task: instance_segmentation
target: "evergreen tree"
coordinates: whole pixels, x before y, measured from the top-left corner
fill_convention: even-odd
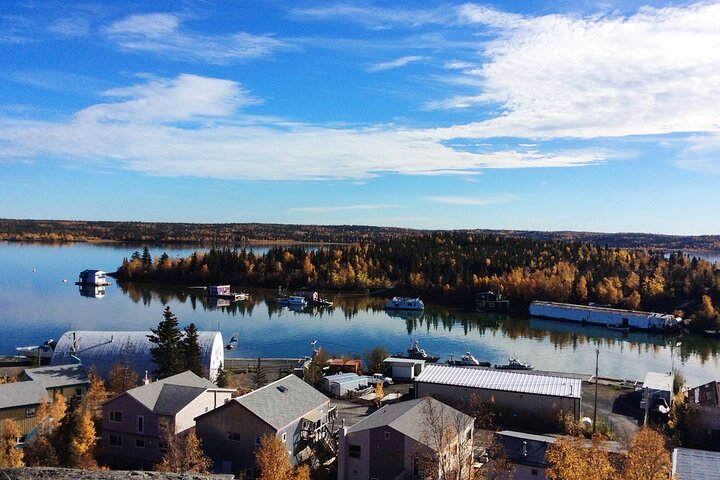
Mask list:
[[[228,386],[229,378],[228,373],[223,367],[222,362],[219,366],[217,371],[216,382],[215,382],[218,387],[224,388]]]
[[[156,345],[150,351],[152,360],[157,367],[153,372],[159,379],[165,378],[183,372],[186,363],[182,357],[183,353],[182,344],[182,334],[178,326],[178,320],[167,306],[163,312],[164,318],[158,325],[157,329],[151,329],[153,335],[148,335],[149,341]]]
[[[190,323],[187,327],[184,328],[185,335],[182,341],[183,358],[185,363],[185,369],[191,371],[201,377],[205,375],[204,369],[202,365],[201,356],[201,352],[198,337],[198,332],[194,323]]]
[[[141,258],[143,271],[147,271],[151,269],[152,265],[152,257],[147,246],[146,246],[143,251],[142,257]]]
[[[254,386],[256,389],[261,387],[267,384],[267,375],[263,366],[262,365],[261,360],[258,356],[256,367],[254,374],[252,378]]]

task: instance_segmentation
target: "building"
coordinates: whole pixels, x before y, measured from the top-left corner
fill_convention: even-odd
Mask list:
[[[337,359],[333,358],[328,361],[328,373],[332,374],[339,373],[354,373],[358,375],[362,375],[362,361],[358,359]]]
[[[415,398],[430,396],[451,405],[469,404],[473,402],[494,402],[497,413],[496,421],[505,426],[523,425],[527,427],[535,426],[547,428],[555,427],[559,414],[571,414],[577,422],[580,418],[581,393],[581,383],[580,379],[514,371],[429,364],[415,380]]]
[[[338,480],[364,480],[368,479],[385,480],[413,479],[418,478],[422,471],[431,468],[428,464],[441,458],[450,463],[462,461],[465,468],[471,468],[474,419],[467,415],[434,399],[428,397],[385,406],[349,428],[340,428],[338,454]],[[451,435],[446,444],[438,444],[432,433],[432,425],[440,420],[451,426]],[[429,405],[437,419],[428,421]],[[432,478],[443,478],[440,474]]]
[[[666,331],[676,331],[682,324],[682,319],[673,315],[650,312],[627,310],[595,305],[582,305],[540,301],[533,301],[528,309],[531,317],[546,318],[581,323],[623,328],[626,327],[639,330]]]
[[[505,299],[502,294],[498,292],[486,291],[488,292],[482,292],[477,295],[476,300],[477,310],[484,311],[490,312],[495,311],[506,311],[510,309],[510,304],[509,300]]]
[[[383,360],[383,364],[385,368],[385,372],[390,372],[389,376],[395,380],[414,380],[423,370],[427,361],[420,359],[403,358],[393,357],[389,357]]]
[[[720,448],[720,383],[713,381],[708,383],[694,388],[688,389],[686,393],[687,397],[686,404],[694,409],[697,413],[698,418],[706,437],[695,439],[699,442],[703,442],[704,445]]]
[[[550,463],[545,459],[545,454],[549,446],[555,442],[555,437],[536,435],[525,433],[505,430],[496,433],[496,439],[502,447],[508,460],[513,464],[512,480],[529,480],[542,479],[546,478],[545,469],[549,467]]]
[[[170,428],[173,434],[180,434],[195,426],[195,417],[219,407],[229,401],[234,390],[221,388],[189,371],[132,389],[108,401],[103,404],[103,429],[102,448],[105,461],[110,465],[117,468],[137,468],[148,469],[162,460],[163,448],[161,441],[163,427]]]
[[[369,388],[369,377],[358,375],[354,373],[338,373],[338,374],[326,376],[322,380],[321,386],[324,391],[327,392],[336,397],[342,397],[352,392],[356,392]]]
[[[707,480],[720,480],[720,452],[709,451],[684,448],[674,448],[672,455],[672,478],[679,480],[694,480],[698,479]]]
[[[290,375],[247,394],[231,400],[221,407],[199,416],[196,420],[196,431],[206,453],[213,460],[215,471],[244,474],[248,478],[255,478],[255,452],[260,447],[262,435],[280,437],[287,449],[291,463],[295,465],[310,458],[315,450],[324,446],[332,449],[330,424],[335,419],[336,407],[331,408],[327,397],[294,375]]]
[[[20,379],[34,381],[41,383],[47,391],[48,395],[52,400],[56,391],[68,399],[75,396],[81,399],[90,387],[90,380],[83,365],[76,364],[74,365],[45,366],[39,368],[27,369],[20,375]]]
[[[54,350],[50,365],[54,366],[69,364],[78,364],[78,357],[84,366],[89,369],[94,367],[100,376],[106,380],[112,367],[118,363],[128,362],[132,369],[142,377],[148,372],[150,376],[157,367],[152,361],[150,350],[155,346],[149,340],[150,331],[68,331],[63,334]],[[201,353],[201,361],[207,377],[211,380],[215,380],[219,366],[224,363],[224,345],[220,332],[198,331],[198,337]]]
[[[13,420],[17,424],[22,436],[27,435],[37,424],[36,413],[37,415],[37,409],[42,401],[50,401],[46,388],[41,383],[33,381],[25,381],[13,383],[0,384],[0,427],[5,420]]]
[[[644,411],[647,418],[651,416],[657,419],[661,419],[666,418],[669,412],[672,401],[672,397],[674,376],[673,373],[666,373],[648,372],[643,383],[643,393],[639,408]]]
[[[100,270],[93,270],[89,269],[82,271],[79,275],[79,280],[75,283],[78,285],[91,285],[106,286],[110,284],[107,280],[105,272]]]

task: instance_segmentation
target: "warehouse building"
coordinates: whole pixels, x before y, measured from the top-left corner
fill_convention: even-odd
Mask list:
[[[429,364],[415,380],[415,398],[430,396],[450,405],[470,405],[474,402],[493,403],[497,413],[495,420],[498,424],[508,427],[513,426],[540,426],[547,428],[556,425],[560,414],[571,414],[577,422],[580,418],[581,392],[581,379],[538,374],[522,373],[513,371]]]

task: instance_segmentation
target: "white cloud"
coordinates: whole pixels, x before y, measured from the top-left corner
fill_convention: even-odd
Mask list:
[[[379,63],[371,66],[367,71],[374,72],[378,72],[401,67],[414,62],[420,61],[426,58],[422,56],[405,56],[391,61]]]
[[[702,135],[692,136],[684,141],[688,146],[680,153],[675,163],[675,165],[685,170],[703,173],[707,173],[720,174],[720,134],[713,134],[711,135]]]
[[[433,131],[405,129],[387,126],[333,128],[243,114],[235,110],[253,101],[236,82],[190,75],[181,75],[173,79],[154,79],[144,84],[104,92],[111,101],[85,108],[66,121],[27,121],[0,118],[0,158],[22,160],[43,157],[86,168],[109,165],[155,175],[264,180],[363,179],[386,173],[414,175],[468,175],[487,168],[522,168],[580,166],[604,161],[608,156],[606,152],[588,150],[553,153],[526,152],[510,150],[487,153],[473,153],[455,150],[437,140]]]
[[[293,211],[311,213],[326,213],[342,211],[356,211],[388,208],[391,206],[385,205],[381,205],[362,204],[358,205],[334,206],[297,207],[294,207],[289,210]]]
[[[181,30],[182,20],[179,16],[165,13],[154,14],[132,15],[114,23],[104,30],[107,37],[124,49],[134,51],[144,51],[172,57],[180,60],[216,64],[226,64],[269,55],[280,49],[290,48],[287,43],[268,35],[254,35],[244,32],[213,36]]]
[[[443,8],[433,9],[404,9],[369,7],[353,4],[330,3],[318,7],[292,9],[291,14],[297,18],[321,20],[332,19],[340,19],[360,24],[372,29],[385,29],[398,26],[405,27],[416,27],[429,24],[444,24],[454,19],[455,13],[452,9]]]
[[[460,206],[480,206],[507,203],[514,201],[518,198],[517,195],[505,193],[494,194],[494,195],[474,197],[458,196],[432,196],[426,197],[426,200],[435,203],[446,204]]]
[[[555,14],[536,17],[522,17],[471,5],[464,6],[461,12],[466,20],[492,29],[497,36],[478,45],[485,65],[464,75],[481,83],[477,94],[458,96],[430,103],[430,108],[465,108],[478,105],[500,107],[500,114],[491,119],[437,131],[440,137],[500,137],[551,138],[564,137],[587,138],[635,135],[651,135],[681,132],[712,132],[720,130],[716,107],[720,102],[720,3],[656,9],[645,7],[634,15],[580,16]]]

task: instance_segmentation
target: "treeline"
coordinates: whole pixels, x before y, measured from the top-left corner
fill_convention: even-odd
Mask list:
[[[341,226],[293,225],[250,223],[209,224],[193,223],[133,222],[37,220],[0,219],[0,240],[11,241],[68,242],[99,242],[104,241],[153,244],[172,243],[183,243],[207,246],[230,246],[257,243],[287,242],[344,244],[351,243],[364,243],[410,236],[421,236],[442,231],[417,230],[400,228],[345,225]],[[720,250],[720,235],[681,236],[635,233],[603,233],[562,231],[554,232],[499,230],[457,230],[453,233],[530,239],[541,241],[586,242],[612,247],[674,250]]]
[[[717,322],[717,313],[710,309],[720,300],[720,270],[708,261],[675,253],[666,256],[662,251],[618,249],[577,242],[543,241],[521,238],[451,232],[379,240],[371,244],[330,247],[306,248],[302,246],[276,247],[261,255],[241,249],[214,248],[206,252],[196,252],[185,258],[170,258],[166,253],[154,258],[148,249],[123,261],[117,272],[118,279],[192,285],[229,284],[264,287],[307,288],[338,291],[372,291],[393,288],[393,293],[419,295],[424,299],[471,306],[477,293],[486,290],[502,291],[520,309],[533,300],[586,303],[592,301],[628,308],[668,311],[682,309],[689,314],[702,306],[707,312],[705,323],[710,326]]]

